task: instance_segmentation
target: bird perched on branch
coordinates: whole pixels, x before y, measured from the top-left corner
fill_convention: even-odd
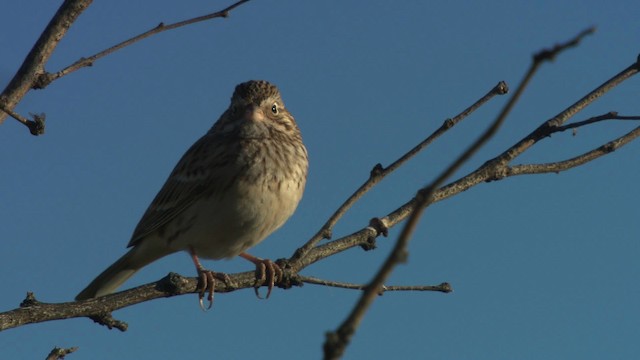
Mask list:
[[[249,81],[236,86],[229,107],[207,133],[191,146],[178,163],[140,220],[128,245],[131,249],[102,273],[77,295],[77,300],[99,297],[113,292],[140,269],[150,263],[174,252],[185,251],[189,253],[196,267],[200,282],[199,304],[204,308],[203,297],[206,292],[211,308],[216,278],[224,280],[227,275],[206,270],[201,264],[198,258],[219,259],[240,256],[256,264],[256,286],[267,283],[269,296],[274,285],[282,276],[282,269],[270,260],[255,257],[244,252],[260,242],[285,223],[295,210],[303,194],[308,170],[308,157],[299,129],[292,115],[287,111],[277,87],[265,81]]]

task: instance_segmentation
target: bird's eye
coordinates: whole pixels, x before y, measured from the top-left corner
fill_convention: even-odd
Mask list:
[[[272,106],[271,110],[273,114],[278,114],[279,110],[278,112],[278,107],[277,103],[274,103]]]

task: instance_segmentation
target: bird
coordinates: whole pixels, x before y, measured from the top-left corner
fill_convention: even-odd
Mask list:
[[[303,195],[308,171],[308,155],[297,123],[285,106],[278,88],[265,80],[252,80],[236,85],[229,106],[204,136],[194,143],[181,158],[139,221],[128,244],[129,251],[100,274],[76,296],[76,300],[85,300],[113,293],[127,280],[143,267],[167,255],[182,251],[189,253],[199,276],[199,301],[202,308],[204,294],[208,292],[209,309],[213,303],[213,296],[216,279],[227,280],[228,275],[204,269],[199,259],[220,259],[240,256],[256,265],[256,289],[266,283],[268,287],[267,298],[276,282],[282,278],[283,271],[275,262],[250,255],[245,251],[262,241],[286,222],[295,211]]]

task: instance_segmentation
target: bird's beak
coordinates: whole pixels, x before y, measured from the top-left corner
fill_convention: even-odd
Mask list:
[[[265,117],[264,113],[260,107],[255,105],[250,105],[245,108],[244,116],[245,120],[250,121],[263,121]]]

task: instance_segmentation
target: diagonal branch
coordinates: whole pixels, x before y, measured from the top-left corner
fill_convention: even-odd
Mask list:
[[[551,58],[534,56],[533,62],[529,70],[510,99],[488,129],[470,146],[439,176],[429,185],[419,190],[416,196],[416,204],[400,234],[391,252],[363,293],[351,312],[335,332],[327,332],[324,347],[324,359],[336,359],[341,358],[351,339],[384,283],[398,264],[404,262],[408,254],[408,244],[426,206],[433,202],[433,196],[439,187],[450,177],[484,145],[495,135],[518,100],[531,79],[542,62]],[[584,34],[580,33],[573,42],[577,43]],[[566,48],[560,45],[558,52]]]
[[[448,184],[435,191],[432,198],[432,202],[438,202],[465,191],[483,182],[495,181],[518,174],[510,172],[508,165],[503,159],[510,154],[510,150],[522,148],[523,153],[541,139],[546,138],[559,128],[546,126],[545,123],[510,147],[504,152],[463,177]],[[381,233],[375,228],[370,225],[353,233],[337,239],[315,247],[309,251],[305,257],[297,260],[291,264],[292,268],[297,271],[325,258],[354,247],[363,246],[369,247]],[[378,222],[390,228],[407,218],[417,207],[418,195],[386,215],[378,219]],[[636,74],[640,63],[636,62],[595,89],[592,93],[602,91],[606,92],[610,90],[616,85]],[[626,145],[628,141],[621,141],[616,148]],[[577,103],[582,109],[587,105],[577,101]],[[591,101],[595,101],[599,97],[590,97]],[[622,137],[633,136],[633,132]],[[610,87],[606,84],[616,84]],[[529,145],[527,141],[534,141]],[[589,161],[597,157],[593,156]]]
[[[531,174],[556,173],[568,170],[575,167],[580,166],[612,152],[632,141],[640,136],[640,126],[636,128],[624,135],[607,143],[602,145],[597,148],[575,157],[562,161],[540,164],[528,164],[516,165],[508,167],[506,176],[513,176]]]
[[[156,34],[170,30],[205,21],[217,18],[227,18],[231,11],[250,0],[241,0],[219,11],[205,15],[189,19],[166,25],[162,23],[152,29],[131,38],[100,52],[85,58],[83,57],[67,67],[55,73],[45,73],[41,74],[37,85],[42,88],[46,87],[51,82],[78,70],[85,67],[92,66],[96,61],[121,49]]]
[[[158,281],[102,297],[80,301],[64,303],[43,303],[36,300],[30,292],[27,297],[20,305],[20,308],[0,313],[0,331],[28,324],[63,319],[82,317],[90,317],[96,321],[110,328],[114,327],[124,331],[127,325],[110,317],[110,313],[116,310],[150,300],[175,296],[197,292],[198,278],[187,278],[175,273],[170,273],[164,278]],[[251,271],[229,275],[229,283],[216,282],[215,293],[224,293],[246,288],[253,288],[255,284],[255,272]],[[280,287],[301,285],[296,277],[289,279],[286,284],[279,284]]]
[[[24,96],[33,86],[39,75],[45,73],[44,66],[49,59],[55,49],[70,27],[80,14],[91,4],[92,0],[66,0],[60,7],[30,51],[23,62],[20,68],[0,95],[0,104],[2,109],[12,110],[21,100]],[[0,125],[7,116],[7,112],[0,112]]]
[[[385,292],[392,291],[433,291],[447,293],[454,291],[449,283],[444,282],[438,285],[403,286],[397,285],[384,285],[382,286],[378,295],[381,295]],[[346,289],[359,290],[365,290],[368,285],[325,280],[316,277],[308,276],[302,276],[298,276],[302,282],[306,283]]]
[[[618,115],[618,112],[612,111],[605,114],[597,116],[581,121],[560,126],[550,129],[553,133],[558,132],[562,132],[571,129],[575,129],[584,126],[603,121],[610,120],[640,120],[640,116],[624,116]]]
[[[553,48],[549,49],[544,49],[540,51],[534,55],[534,63],[540,63],[546,61],[553,61],[558,54],[567,49],[578,46],[584,37],[591,35],[597,30],[593,26],[582,31],[577,35],[573,38],[564,43],[556,44]]]
[[[297,250],[290,260],[295,263],[307,255],[310,250],[319,242],[324,239],[330,239],[332,235],[332,229],[338,221],[351,207],[356,202],[361,198],[372,188],[388,175],[404,164],[432,142],[490,100],[497,95],[502,95],[508,93],[508,88],[506,83],[501,81],[486,94],[469,107],[453,118],[446,119],[441,126],[425,139],[399,158],[386,168],[379,163],[373,168],[367,181],[356,190],[331,216],[321,228],[310,240]]]
[[[92,0],[66,0],[54,16],[28,55],[15,76],[0,95],[0,125],[9,114],[28,128],[33,135],[39,135],[44,133],[44,122],[35,124],[31,121],[26,120],[13,112],[14,108],[31,89],[43,89],[52,82],[81,68],[93,65],[94,62],[114,52],[148,37],[166,31],[204,21],[216,18],[227,18],[231,11],[250,0],[240,0],[220,11],[167,25],[161,23],[152,29],[91,56],[79,60],[67,67],[55,73],[49,73],[45,71],[45,65],[59,42],[80,14],[84,10],[91,4]]]
[[[589,93],[563,111],[544,123],[520,141],[508,149],[499,156],[492,160],[493,163],[500,163],[503,165],[511,161],[542,139],[547,137],[554,132],[553,129],[561,126],[574,115],[585,108],[599,98],[624,81],[637,74],[640,68],[640,57],[638,57],[635,62]]]
[[[0,103],[0,111],[3,111],[7,114],[21,123],[27,127],[32,135],[36,136],[44,134],[46,115],[44,114],[32,114],[33,120],[28,119],[17,113],[5,107]]]
[[[46,359],[47,360],[54,360],[63,359],[67,356],[66,355],[70,354],[74,352],[79,348],[77,347],[65,348],[61,348],[55,347],[55,348],[51,350]]]

